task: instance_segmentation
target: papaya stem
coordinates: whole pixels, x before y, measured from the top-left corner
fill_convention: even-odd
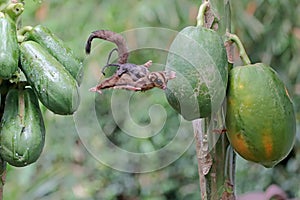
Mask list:
[[[26,26],[22,27],[22,28],[18,30],[17,35],[18,42],[21,43],[26,40],[25,34],[33,29],[33,27],[31,26]]]
[[[17,39],[18,43],[22,43],[25,39],[25,36],[19,35],[17,35]]]
[[[239,55],[242,60],[244,64],[244,65],[248,65],[252,63],[251,62],[249,58],[241,41],[237,35],[227,32],[226,33],[226,37],[228,41],[232,41],[233,42],[236,44],[239,51]]]
[[[18,30],[18,35],[24,36],[27,32],[31,31],[33,28],[32,26],[26,26],[22,27],[22,28]]]
[[[209,3],[210,2],[206,1],[200,5],[197,17],[196,20],[197,18],[197,27],[202,27],[204,26],[204,22],[205,12],[209,5]]]

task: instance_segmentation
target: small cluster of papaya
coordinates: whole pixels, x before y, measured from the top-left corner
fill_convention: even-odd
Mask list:
[[[40,108],[39,101],[48,109],[56,114],[63,115],[69,115],[74,113],[79,105],[80,98],[78,88],[81,81],[82,73],[82,63],[74,55],[71,49],[68,48],[61,39],[54,35],[47,27],[40,25],[34,27],[26,26],[18,29],[16,23],[19,17],[23,12],[24,8],[22,3],[8,3],[0,13],[0,78],[1,82],[0,89],[2,100],[2,114],[0,132],[0,155],[3,160],[14,166],[22,167],[35,162],[41,154],[44,145],[45,137],[45,130],[43,118]]]
[[[199,10],[198,21],[198,25],[184,28],[175,38],[170,47],[166,65],[169,69],[176,72],[177,78],[167,84],[166,96],[168,101],[173,108],[187,120],[191,120],[208,117],[220,109],[225,98],[227,97],[227,105],[226,124],[227,136],[235,151],[248,160],[259,163],[266,167],[272,167],[278,163],[288,155],[292,148],[294,143],[296,130],[296,123],[294,109],[286,88],[274,70],[270,67],[261,63],[251,64],[239,39],[234,35],[228,33],[226,41],[234,41],[240,50],[240,56],[245,62],[245,66],[235,67],[229,71],[228,66],[227,54],[222,37],[212,29],[203,27],[204,17],[205,11],[208,3],[204,3]]]

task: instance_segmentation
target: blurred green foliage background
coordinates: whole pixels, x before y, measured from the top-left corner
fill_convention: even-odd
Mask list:
[[[57,116],[44,109],[44,115],[47,131],[45,148],[40,158],[35,164],[22,168],[8,167],[3,199],[106,199],[125,199],[132,200],[141,199],[154,200],[177,199],[200,199],[196,155],[194,145],[190,146],[184,154],[172,164],[164,168],[153,172],[138,174],[119,172],[100,163],[90,154],[81,142],[72,116]],[[270,65],[277,71],[287,86],[295,105],[298,123],[297,128],[297,140],[294,148],[290,155],[281,163],[272,169],[267,169],[256,164],[250,163],[238,157],[236,169],[236,193],[240,194],[252,191],[264,191],[270,184],[277,184],[287,193],[290,198],[300,198],[300,46],[300,5],[298,0],[283,1],[279,0],[241,0],[232,2],[232,14],[233,30],[241,38],[252,61],[257,62],[261,61]],[[136,28],[151,27],[159,27],[171,29],[177,31],[188,25],[194,25],[198,7],[201,1],[191,0],[167,0],[163,1],[155,0],[149,1],[141,0],[121,1],[113,0],[109,1],[101,0],[51,0],[38,1],[26,0],[21,26],[43,24],[64,40],[68,46],[72,48],[85,64],[85,81],[87,85],[94,85],[100,73],[100,66],[105,65],[108,53],[114,46],[104,42],[101,48],[87,58],[84,52],[85,43],[90,33],[95,30],[104,29],[120,32]],[[156,89],[146,94],[147,100],[161,102],[167,114],[169,126],[164,129],[155,141],[131,141],[116,129],[108,138],[131,151],[147,151],[158,148],[166,144],[174,136],[170,132],[178,124],[178,117],[173,110],[169,108],[161,92]],[[147,51],[142,51],[133,54],[130,58],[130,62],[143,63],[151,58],[163,64],[166,53],[159,54]],[[143,108],[132,109],[133,118],[140,123],[149,123],[148,104]],[[86,105],[91,99],[95,99],[95,95],[85,90],[81,90],[81,104]],[[96,131],[94,126],[88,121],[83,121],[88,132]],[[102,122],[106,124],[110,122],[108,117],[104,117]],[[108,108],[108,105],[97,105],[102,109]],[[154,66],[158,70],[164,66]],[[137,98],[132,103],[141,99]]]

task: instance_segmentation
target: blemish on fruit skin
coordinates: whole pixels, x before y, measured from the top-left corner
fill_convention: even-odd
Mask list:
[[[245,139],[242,132],[239,132],[235,134],[235,137],[232,137],[231,140],[232,145],[233,145],[238,152],[242,152],[241,155],[246,159],[256,160],[251,151],[250,151],[246,141],[245,140]]]
[[[272,156],[273,150],[273,142],[271,137],[269,136],[272,134],[266,133],[268,134],[263,134],[262,137],[262,142],[264,147],[265,153],[266,158],[270,158]]]

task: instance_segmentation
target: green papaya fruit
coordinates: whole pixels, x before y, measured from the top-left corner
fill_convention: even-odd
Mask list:
[[[21,167],[28,165],[36,161],[39,157],[43,149],[45,140],[45,129],[42,115],[39,107],[39,103],[37,98],[34,92],[29,88],[24,89],[10,89],[6,97],[4,111],[3,116],[1,120],[0,137],[0,153],[1,157],[11,165]]]
[[[15,22],[7,16],[0,12],[0,78],[7,79],[11,78],[12,75],[16,72],[18,68],[19,50],[17,38],[16,27]]]
[[[20,44],[21,58],[21,68],[25,75],[28,81],[36,93],[40,100],[48,109],[57,114],[64,115],[73,114],[79,106],[80,99],[78,90],[78,86],[76,81],[71,75],[63,66],[60,62],[59,62],[41,46],[37,43],[33,41],[26,41]]]
[[[247,160],[259,163],[266,167],[273,167],[287,156],[294,144],[296,132],[296,122],[294,109],[285,86],[276,73],[270,66],[260,63],[243,66],[235,67],[230,71],[227,103],[226,126],[228,138],[235,151]]]
[[[216,31],[199,26],[197,27],[191,26],[185,28],[179,32],[170,46],[166,64],[167,70],[176,71],[176,78],[168,82],[166,92],[165,91],[167,99],[171,106],[187,120],[195,120],[193,119],[208,117],[213,112],[219,110],[226,94],[227,81],[228,77],[228,65],[227,56],[223,41]]]
[[[60,62],[73,77],[77,80],[78,84],[80,84],[82,79],[83,65],[75,56],[72,50],[66,46],[64,42],[50,31],[47,27],[41,25],[37,25],[25,34],[26,40],[32,40],[38,43],[43,47],[54,57]]]

